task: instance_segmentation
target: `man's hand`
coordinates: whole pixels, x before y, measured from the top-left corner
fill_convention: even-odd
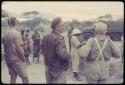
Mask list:
[[[23,56],[21,57],[20,57],[22,62],[26,62],[24,61],[26,60],[24,56]]]

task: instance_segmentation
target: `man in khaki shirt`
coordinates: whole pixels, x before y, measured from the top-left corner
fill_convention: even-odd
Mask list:
[[[83,56],[86,60],[85,67],[85,75],[88,83],[96,84],[100,83],[103,84],[108,83],[109,73],[109,63],[110,57],[114,57],[117,58],[121,57],[121,53],[119,51],[115,46],[112,41],[109,37],[105,36],[105,34],[107,31],[107,25],[105,23],[101,22],[95,24],[95,37],[89,39],[86,43],[86,45],[83,45],[79,50],[79,55]]]
[[[26,72],[26,67],[25,62],[24,51],[22,45],[23,47],[22,43],[23,44],[20,32],[16,31],[18,30],[18,25],[17,21],[18,22],[16,18],[15,17],[11,17],[8,21],[8,24],[10,28],[4,35],[3,37],[3,41],[5,54],[5,60],[8,67],[9,73],[11,77],[10,83],[14,84],[15,82],[16,84],[16,79],[18,74],[22,79],[23,84],[24,83],[28,83],[29,82],[27,73]]]

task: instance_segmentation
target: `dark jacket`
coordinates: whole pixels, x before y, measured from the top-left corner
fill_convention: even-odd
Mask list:
[[[33,45],[35,46],[39,46],[40,44],[40,34],[39,33],[35,33],[32,35]]]
[[[64,38],[63,36],[62,36],[58,33],[54,31],[51,31],[53,32],[49,34],[44,37],[42,43],[42,52],[44,56],[45,62],[46,65],[50,68],[58,70],[64,70],[68,68],[68,64],[70,56],[69,56],[67,52],[65,43]]]

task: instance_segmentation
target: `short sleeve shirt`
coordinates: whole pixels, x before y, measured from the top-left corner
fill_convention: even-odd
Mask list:
[[[15,30],[8,30],[10,31],[6,32],[3,38],[4,49],[5,53],[5,57],[6,61],[13,61],[19,59],[20,59],[19,56],[18,52],[18,48],[20,48],[23,43],[20,32],[19,32]]]

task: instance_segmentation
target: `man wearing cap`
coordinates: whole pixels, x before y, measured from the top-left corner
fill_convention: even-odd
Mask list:
[[[86,45],[83,45],[79,50],[79,55],[80,55],[86,58],[85,69],[85,75],[88,83],[93,84],[99,84],[97,83],[103,84],[108,83],[109,73],[109,63],[110,57],[114,57],[118,58],[122,56],[121,55],[119,51],[115,46],[113,43],[113,42],[109,37],[105,36],[105,34],[107,31],[107,26],[106,24],[102,22],[99,22],[95,24],[95,36],[94,38],[90,38],[86,43]]]
[[[69,55],[67,52],[65,43],[64,38],[61,34],[64,30],[64,24],[61,19],[61,18],[58,17],[54,19],[53,20],[51,24],[51,28],[53,29],[51,33],[47,35],[43,38],[42,47],[42,52],[44,56],[46,69],[46,79],[47,83],[52,84],[62,83],[66,83],[66,69],[67,71],[70,56]]]
[[[23,43],[20,32],[17,31],[18,29],[17,25],[18,27],[17,19],[15,17],[11,17],[8,21],[8,24],[10,28],[4,35],[3,37],[3,41],[5,54],[5,60],[8,67],[9,73],[11,77],[9,78],[11,78],[10,83],[12,84],[16,83],[17,75],[21,77],[23,83],[29,83],[28,76],[26,70],[25,58],[24,56]]]

